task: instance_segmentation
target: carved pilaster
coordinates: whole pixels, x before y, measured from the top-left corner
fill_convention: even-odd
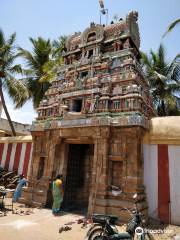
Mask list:
[[[109,128],[100,128],[100,137],[95,139],[94,144],[95,144],[94,151],[93,169],[92,172],[92,188],[90,193],[88,213],[91,214],[95,211],[96,207],[97,197],[98,199],[99,195],[103,198],[105,198],[107,193],[108,181],[108,159],[109,139],[110,132]],[[105,208],[103,209],[104,213],[106,212]]]
[[[44,176],[48,177],[50,180],[52,177],[53,169],[55,158],[56,147],[58,146],[60,147],[62,140],[63,139],[59,137],[55,132],[56,131],[51,131],[49,135],[49,139],[47,145],[48,155],[46,163],[46,167],[45,169]]]

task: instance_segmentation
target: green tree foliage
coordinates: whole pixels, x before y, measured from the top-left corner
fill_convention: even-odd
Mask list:
[[[169,33],[179,24],[180,24],[180,19],[178,19],[176,20],[170,24],[167,30],[163,36],[163,37],[167,35]]]
[[[53,44],[53,50],[52,52],[53,58],[57,58],[61,57],[60,58],[62,57],[62,53],[66,50],[65,44],[67,39],[67,36],[63,35],[64,36],[60,36],[57,40],[54,40],[52,46]]]
[[[23,71],[24,77],[25,75],[24,80],[26,84],[29,94],[30,98],[32,99],[34,108],[37,108],[45,93],[51,84],[47,82],[41,82],[40,80],[44,75],[44,65],[48,63],[50,60],[51,55],[52,51],[52,45],[49,39],[47,40],[43,39],[42,37],[38,37],[37,39],[30,38],[33,47],[32,52],[26,50],[22,48],[19,48],[19,56],[24,57],[27,68]],[[21,106],[28,100],[26,99],[22,99],[21,104]]]
[[[26,63],[27,69],[22,72],[25,76],[24,80],[28,89],[29,95],[33,102],[34,108],[38,107],[40,102],[43,98],[46,91],[51,86],[50,82],[56,77],[58,67],[63,63],[62,56],[63,51],[65,47],[66,36],[61,36],[58,40],[54,40],[52,44],[49,39],[47,41],[41,37],[36,38],[38,39],[29,38],[33,46],[32,52],[26,50],[19,47],[19,56],[23,57]],[[21,107],[28,99],[21,100]]]
[[[9,123],[12,131],[12,133],[14,136],[16,135],[15,130],[13,125],[5,102],[3,90],[6,90],[12,100],[13,100],[17,108],[22,99],[27,99],[29,98],[29,94],[27,90],[25,82],[16,78],[18,74],[22,74],[22,72],[21,65],[15,63],[17,57],[18,57],[17,53],[17,49],[15,45],[16,34],[14,32],[6,41],[4,34],[2,30],[0,30],[0,95],[3,107]]]
[[[44,65],[43,70],[44,73],[40,80],[40,82],[51,82],[55,77],[56,79],[57,73],[59,66],[63,64],[63,54],[65,53],[66,49],[65,45],[67,38],[66,36],[60,36],[58,39],[53,41],[52,46],[52,55],[50,60]]]
[[[142,65],[146,76],[149,82],[151,94],[153,98],[154,108],[159,116],[180,115],[177,107],[177,99],[179,98],[180,90],[180,54],[178,54],[172,62],[168,63],[166,59],[165,49],[162,44],[161,44],[157,52],[151,50],[149,54],[142,53]]]

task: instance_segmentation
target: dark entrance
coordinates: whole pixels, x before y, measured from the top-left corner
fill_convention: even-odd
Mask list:
[[[66,177],[65,190],[63,204],[63,209],[66,211],[83,210],[81,209],[86,210],[88,206],[90,189],[91,187],[91,173],[92,169],[93,149],[93,145],[81,144],[70,144],[69,146],[69,150],[67,168],[67,173]]]
[[[72,111],[75,112],[81,112],[82,106],[82,99],[75,99],[77,100],[73,100]]]

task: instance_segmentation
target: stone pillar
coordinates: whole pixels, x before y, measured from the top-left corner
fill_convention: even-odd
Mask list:
[[[45,137],[45,132],[32,132],[33,144],[32,163],[31,161],[30,172],[28,178],[28,187],[23,188],[22,195],[22,196],[19,200],[19,201],[27,204],[30,205],[40,206],[40,204],[34,204],[34,198],[33,200],[34,193],[36,188],[35,187],[37,184],[37,177],[39,166],[39,161],[41,156],[45,156],[44,155],[42,147],[43,140]]]
[[[124,179],[125,183],[124,190],[127,193],[142,192],[144,191],[143,182],[143,161],[142,148],[142,144],[144,133],[143,129],[136,127],[138,128],[131,128],[129,129],[129,133],[127,137],[127,143],[126,149],[127,147],[126,154],[126,160],[125,158],[126,164],[126,170],[127,176],[126,174],[126,179]]]
[[[129,212],[120,212],[120,209],[124,207],[130,208],[134,208],[134,203],[133,196],[136,192],[138,195],[138,199],[139,201],[138,208],[146,213],[147,209],[147,206],[144,192],[143,179],[143,166],[142,145],[142,141],[144,133],[144,129],[140,127],[117,127],[111,128],[111,135],[109,144],[108,169],[107,197],[103,201],[101,198],[101,205],[106,205],[106,214],[113,214],[119,216],[122,221],[128,221],[129,217]],[[118,187],[121,193],[114,195],[110,188],[111,185]]]
[[[28,187],[24,189],[22,196],[21,201],[35,206],[45,206],[47,197],[47,192],[49,188],[49,183],[52,179],[52,175],[55,155],[55,149],[56,145],[61,143],[61,140],[56,133],[51,130],[49,131],[40,133],[33,133],[34,150],[33,153],[31,167],[30,175],[28,179],[29,180]],[[40,173],[39,175],[39,171],[41,171]]]
[[[95,144],[94,151],[93,167],[92,172],[92,185],[90,193],[89,202],[88,214],[91,214],[95,212],[102,213],[106,213],[106,205],[105,200],[107,192],[108,182],[108,159],[109,139],[109,128],[101,128],[100,131],[100,136],[95,139],[94,144]]]

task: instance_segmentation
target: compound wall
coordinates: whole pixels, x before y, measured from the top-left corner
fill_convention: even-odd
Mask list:
[[[156,118],[152,119],[151,124],[150,132],[146,134],[144,140],[144,144],[143,148],[144,152],[144,183],[146,187],[146,191],[148,202],[149,209],[148,210],[150,216],[157,219],[160,219],[162,222],[175,224],[180,225],[180,189],[179,185],[180,181],[180,127],[177,122],[180,122],[180,117],[165,117],[163,118]]]
[[[22,137],[4,137],[0,138],[0,166],[9,171],[14,171],[18,173],[18,174],[22,174],[23,173],[27,177],[28,173],[32,157],[33,144],[32,143],[32,137],[30,136],[24,136]]]

